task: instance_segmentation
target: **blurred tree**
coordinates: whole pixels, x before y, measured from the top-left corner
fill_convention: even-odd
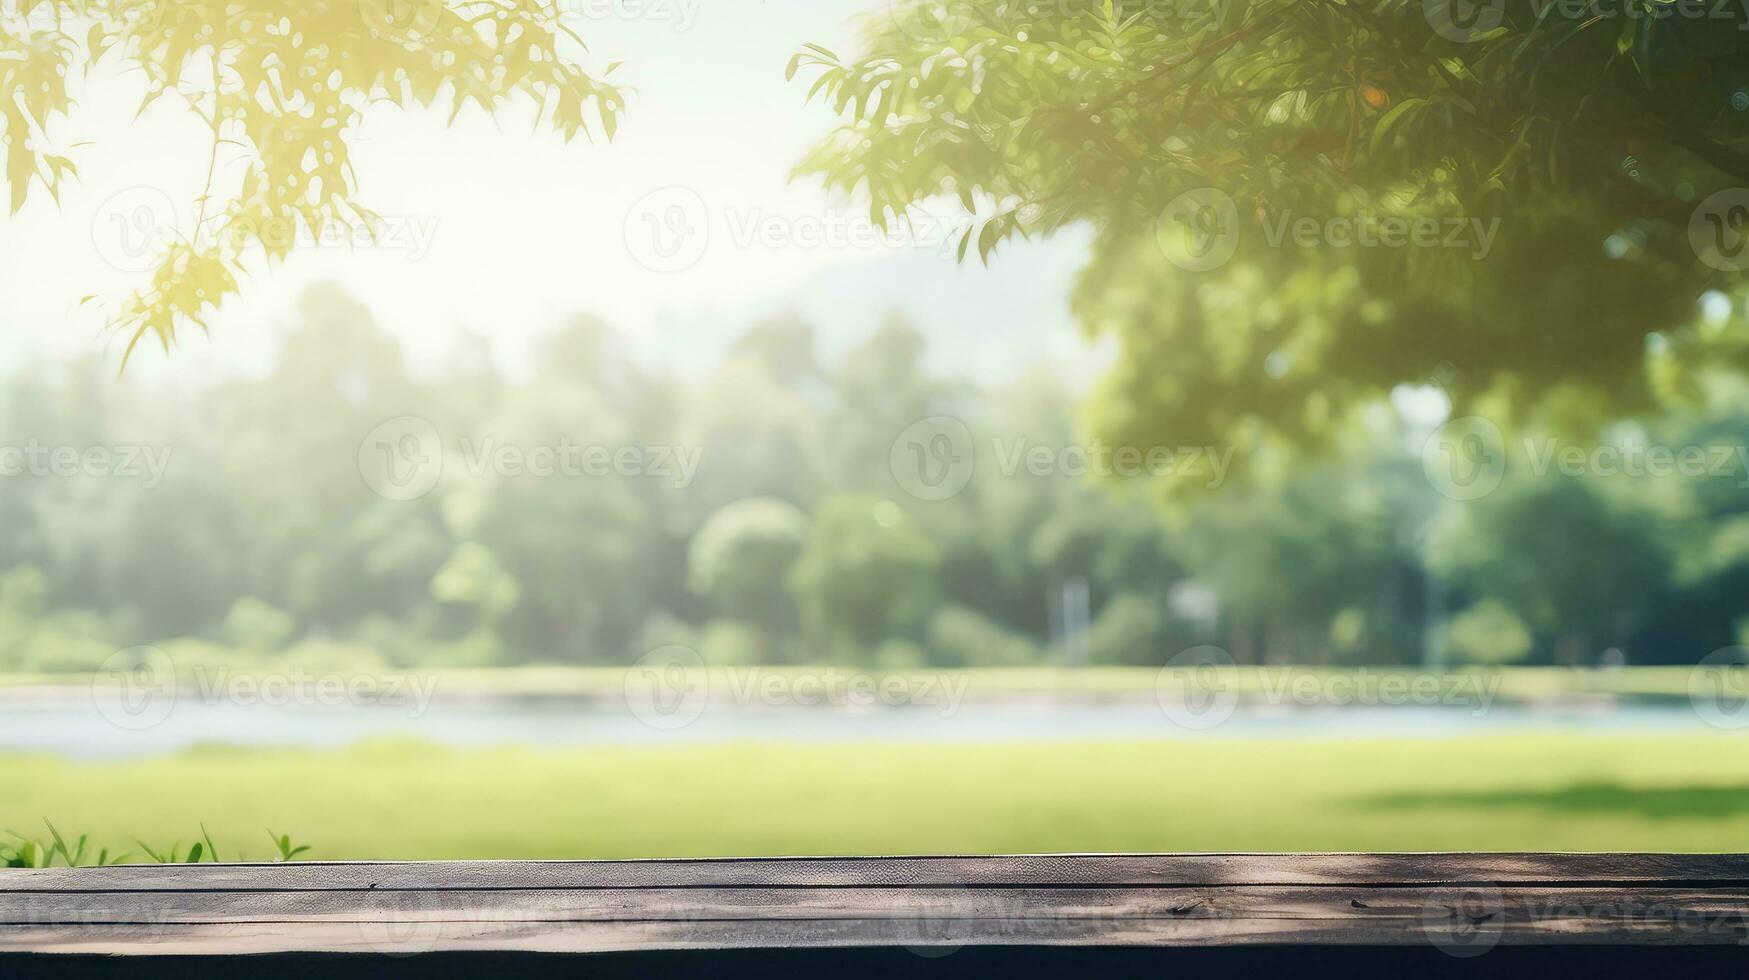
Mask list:
[[[1163,596],[1150,596],[1125,593],[1111,599],[1093,622],[1089,644],[1092,662],[1096,664],[1117,665],[1154,665],[1162,663],[1171,654],[1161,648],[1159,641],[1164,632]]]
[[[15,670],[21,666],[26,645],[46,609],[47,587],[46,579],[41,570],[31,565],[17,565],[0,574],[0,664]]]
[[[457,114],[470,103],[490,113],[518,95],[535,102],[545,125],[568,140],[593,128],[612,138],[624,96],[604,79],[614,65],[593,76],[575,62],[583,44],[563,21],[563,6],[550,0],[240,0],[17,0],[0,17],[0,147],[4,147],[12,212],[23,207],[34,183],[55,197],[77,166],[48,136],[59,131],[75,100],[74,82],[105,59],[139,72],[146,82],[146,106],[168,98],[197,115],[212,133],[211,159],[194,226],[167,244],[149,284],[126,301],[113,320],[131,335],[127,351],[149,334],[168,348],[179,326],[204,320],[232,292],[250,261],[277,262],[290,253],[299,235],[374,228],[375,216],[360,202],[350,145],[367,113],[379,105],[431,107],[447,101]]]
[[[520,586],[488,549],[474,542],[462,542],[431,580],[431,595],[439,601],[464,604],[472,609],[481,628],[493,628],[514,607],[520,596]]]
[[[505,638],[522,657],[578,663],[617,664],[632,659],[631,642],[654,604],[641,586],[647,507],[619,478],[603,477],[578,481],[563,479],[502,480],[495,490],[476,530],[477,540],[491,551],[521,586],[520,600],[504,621]]]
[[[1417,530],[1426,524],[1436,498],[1417,467],[1395,458],[1359,456],[1294,467],[1281,479],[1256,481],[1198,502],[1171,525],[1188,571],[1218,595],[1233,655],[1241,660],[1326,662],[1333,657],[1332,618],[1343,610],[1361,610],[1367,635],[1349,637],[1344,646],[1364,660],[1401,661],[1420,649],[1422,584]]]
[[[773,380],[787,387],[797,388],[820,379],[823,373],[818,360],[813,327],[794,313],[758,321],[730,347],[730,358],[749,358],[762,366]]]
[[[1487,664],[1502,664],[1520,661],[1533,650],[1534,639],[1525,623],[1508,608],[1496,600],[1486,599],[1453,616],[1441,631],[1441,641],[1447,648],[1445,662]]]
[[[459,625],[446,632],[460,637],[423,654],[418,662],[454,666],[485,666],[499,664],[505,660],[506,647],[498,626],[516,605],[521,595],[521,585],[488,549],[474,542],[462,542],[431,581],[431,594],[434,599],[459,612]],[[433,632],[443,627],[434,625]]]
[[[1589,664],[1602,646],[1630,647],[1634,632],[1647,621],[1671,571],[1670,536],[1665,520],[1644,505],[1619,501],[1588,483],[1568,477],[1553,475],[1506,482],[1498,491],[1464,509],[1452,511],[1429,545],[1429,567],[1466,593],[1495,603],[1541,634],[1554,638],[1554,661],[1567,666]]]
[[[295,631],[296,622],[288,613],[257,597],[248,596],[239,599],[233,604],[224,621],[223,636],[229,642],[242,649],[254,652],[272,652],[280,649]]]
[[[679,445],[697,449],[701,463],[697,478],[676,501],[689,528],[696,528],[725,507],[747,498],[770,497],[804,507],[821,494],[822,399],[804,375],[785,381],[780,354],[738,343],[734,351],[704,382],[690,387],[679,409],[684,419],[679,428]]]
[[[229,481],[246,489],[250,500],[311,507],[322,517],[339,514],[373,498],[359,474],[356,457],[365,434],[388,420],[414,414],[442,419],[437,410],[447,399],[425,397],[407,375],[400,343],[383,331],[366,306],[336,285],[321,282],[307,289],[297,301],[296,321],[285,338],[280,358],[267,376],[230,382],[211,405]]]
[[[791,571],[787,581],[796,598],[808,638],[819,645],[817,651],[846,661],[888,639],[907,637],[920,625],[937,599],[936,576],[939,559],[937,547],[895,503],[871,496],[842,493],[825,498],[815,510],[805,549]]]
[[[451,553],[452,545],[433,504],[422,501],[411,505],[378,500],[326,525],[320,525],[314,538],[296,543],[294,552],[288,557],[287,608],[323,633],[343,633],[374,614],[406,618],[429,601],[429,583]]]
[[[761,660],[774,663],[779,639],[795,625],[795,601],[783,586],[790,569],[803,550],[807,529],[807,517],[788,502],[770,499],[750,499],[731,504],[716,513],[691,540],[688,559],[691,587],[710,598],[715,608],[723,614],[747,622],[755,631],[754,645]]]
[[[928,622],[927,633],[929,663],[953,667],[985,667],[1020,666],[1036,662],[1039,655],[1037,648],[1023,635],[1013,632],[975,611],[963,607],[947,605],[937,610]]]
[[[910,208],[939,195],[957,194],[969,217],[960,252],[987,258],[1003,241],[1087,222],[1098,236],[1075,303],[1090,331],[1116,336],[1123,352],[1091,408],[1099,432],[1117,444],[1254,445],[1281,438],[1302,446],[1330,441],[1351,407],[1406,383],[1438,383],[1462,412],[1480,405],[1502,420],[1539,414],[1575,427],[1681,394],[1700,354],[1749,364],[1749,349],[1709,344],[1685,330],[1701,290],[1725,278],[1690,247],[1698,201],[1749,179],[1741,102],[1749,98],[1749,14],[1726,5],[1607,0],[1586,4],[1471,4],[1461,0],[1256,0],[1203,4],[1102,0],[1057,4],[896,0],[890,17],[871,17],[854,59],[811,44],[792,61],[844,120],[797,168],[838,190],[867,192],[875,221],[904,221]],[[1267,240],[1284,219],[1368,218],[1433,228],[1441,244],[1456,236],[1469,247],[1301,247]],[[1207,256],[1230,244],[1237,257],[1180,271],[1187,225]]]
[[[888,317],[865,341],[847,354],[834,382],[835,398],[824,423],[833,436],[823,442],[825,476],[832,488],[839,490],[890,495],[899,491],[890,468],[890,452],[895,439],[912,423],[931,416],[963,414],[964,390],[928,375],[923,362],[928,342],[911,322],[896,314]]]

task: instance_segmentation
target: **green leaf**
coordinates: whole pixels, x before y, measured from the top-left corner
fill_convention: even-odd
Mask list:
[[[1221,12],[1218,28],[1219,33],[1224,35],[1240,27],[1243,23],[1251,8],[1251,0],[1228,0]]]
[[[1399,102],[1384,114],[1374,126],[1369,146],[1371,154],[1377,155],[1391,135],[1392,131],[1410,111],[1417,110],[1430,104],[1428,100],[1421,98],[1406,98]]]
[[[979,235],[978,244],[978,251],[981,262],[987,267],[989,256],[994,250],[1001,236],[1002,223],[1000,218],[993,218],[985,224]]]

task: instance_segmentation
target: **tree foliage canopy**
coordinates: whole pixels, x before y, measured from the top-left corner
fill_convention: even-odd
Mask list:
[[[194,229],[168,245],[150,278],[116,313],[116,323],[131,334],[128,350],[147,335],[168,346],[181,325],[200,325],[237,286],[248,260],[283,260],[303,233],[319,237],[338,229],[372,229],[376,220],[360,196],[349,147],[366,115],[376,106],[451,106],[455,115],[471,104],[490,112],[521,95],[540,105],[540,124],[568,139],[597,132],[611,139],[624,102],[620,90],[605,80],[614,65],[594,76],[574,61],[583,46],[551,0],[91,0],[13,0],[0,20],[0,144],[4,149],[12,212],[23,207],[34,185],[56,198],[65,180],[77,173],[73,157],[52,148],[73,106],[76,80],[107,60],[143,75],[147,89],[142,109],[168,99],[200,117],[212,133],[212,155]]]
[[[1125,444],[1325,444],[1354,405],[1404,384],[1439,384],[1460,408],[1581,425],[1680,395],[1706,367],[1743,365],[1749,348],[1693,326],[1696,298],[1730,279],[1696,252],[1697,208],[1717,191],[1749,182],[1742,137],[1749,114],[1749,14],[1694,0],[1605,0],[1477,3],[1454,0],[950,0],[895,0],[893,17],[870,19],[856,58],[811,45],[792,61],[842,118],[797,168],[837,190],[867,192],[878,220],[895,221],[924,199],[954,193],[973,214],[959,253],[986,259],[1005,241],[1087,223],[1097,235],[1075,302],[1088,330],[1117,337],[1123,354],[1091,411],[1100,435]],[[1418,221],[1439,232],[1498,227],[1488,248],[1400,247],[1302,247],[1267,232],[1299,217]],[[1211,188],[1231,203],[1235,260],[1188,272],[1169,262],[1174,206]]]

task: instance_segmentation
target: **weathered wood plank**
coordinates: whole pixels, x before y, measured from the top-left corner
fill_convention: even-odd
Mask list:
[[[0,871],[0,952],[209,953],[320,951],[381,953],[449,950],[606,951],[612,950],[883,945],[1047,945],[1430,944],[1462,953],[1503,943],[1734,944],[1749,939],[1749,857],[1725,855],[1323,855],[1145,855],[623,862],[504,862],[158,866]]]
[[[390,888],[648,888],[652,887],[829,886],[1014,885],[1133,885],[1178,886],[1245,884],[1397,884],[1463,882],[1689,882],[1699,884],[1749,882],[1749,855],[1720,854],[1556,853],[1459,853],[1381,854],[1320,853],[1312,854],[1044,855],[957,857],[708,859],[640,861],[378,862],[208,865],[193,869],[139,864],[106,868],[18,870],[0,873],[0,890],[200,890],[204,889],[331,890]]]
[[[566,923],[435,923],[368,930],[345,924],[276,923],[214,924],[184,926],[100,925],[58,929],[37,926],[6,937],[0,951],[158,955],[224,955],[310,951],[389,954],[454,951],[601,952],[645,950],[875,946],[944,947],[978,945],[1221,946],[1250,945],[1336,945],[1407,946],[1440,944],[1418,928],[1394,928],[1357,932],[1348,919],[1283,921],[1131,920],[1099,923],[1055,920],[1035,923],[962,919],[922,926],[896,919],[835,919],[746,922],[593,922],[586,928]],[[1507,929],[1495,937],[1452,942],[1453,950],[1487,949],[1495,945],[1729,945],[1743,935],[1676,933],[1660,923],[1645,922],[1579,923],[1556,920]]]
[[[1749,911],[1749,889],[1520,887],[1473,889],[1421,885],[1402,887],[1266,885],[1187,888],[1129,887],[1122,888],[954,887],[904,888],[782,888],[594,890],[590,889],[341,891],[0,892],[0,927],[15,924],[123,923],[148,921],[185,924],[296,921],[368,922],[391,918],[397,921],[674,921],[857,918],[908,918],[1101,919],[1105,918],[1350,919],[1361,922],[1421,917],[1470,892],[1483,896],[1507,918],[1673,919],[1680,914],[1720,918]]]

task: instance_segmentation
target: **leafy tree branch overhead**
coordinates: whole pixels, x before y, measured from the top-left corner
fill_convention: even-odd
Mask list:
[[[1704,260],[1697,209],[1716,194],[1749,183],[1749,13],[1697,0],[1509,0],[896,0],[892,16],[870,19],[855,58],[811,45],[791,63],[838,112],[841,123],[797,167],[835,190],[867,192],[875,214],[894,221],[922,199],[954,193],[976,217],[959,250],[988,260],[1005,241],[1084,223],[1096,230],[1093,256],[1077,287],[1077,314],[1091,333],[1116,336],[1123,354],[1090,409],[1099,434],[1122,444],[1326,443],[1349,412],[1401,383],[1440,384],[1458,405],[1503,418],[1582,426],[1686,395],[1709,370],[1749,364],[1749,345],[1694,326],[1697,297],[1735,282],[1726,263]],[[1279,234],[1288,221],[1361,215],[1468,234],[1466,248],[1299,247]],[[1232,220],[1233,260],[1187,271],[1172,262],[1177,209],[1204,196],[1224,204]]]
[[[521,96],[539,105],[539,126],[564,138],[613,136],[624,103],[622,91],[606,80],[616,65],[593,74],[577,63],[585,48],[551,0],[87,0],[9,0],[0,16],[0,142],[4,144],[11,210],[17,213],[38,190],[53,199],[77,170],[72,114],[78,82],[106,60],[139,73],[146,82],[144,108],[168,99],[200,117],[212,133],[211,157],[193,227],[168,244],[150,277],[114,314],[114,323],[129,334],[128,353],[148,336],[169,347],[181,326],[201,325],[237,286],[249,265],[285,259],[301,235],[374,227],[348,151],[372,106],[450,106],[453,117],[471,104],[490,113]]]

